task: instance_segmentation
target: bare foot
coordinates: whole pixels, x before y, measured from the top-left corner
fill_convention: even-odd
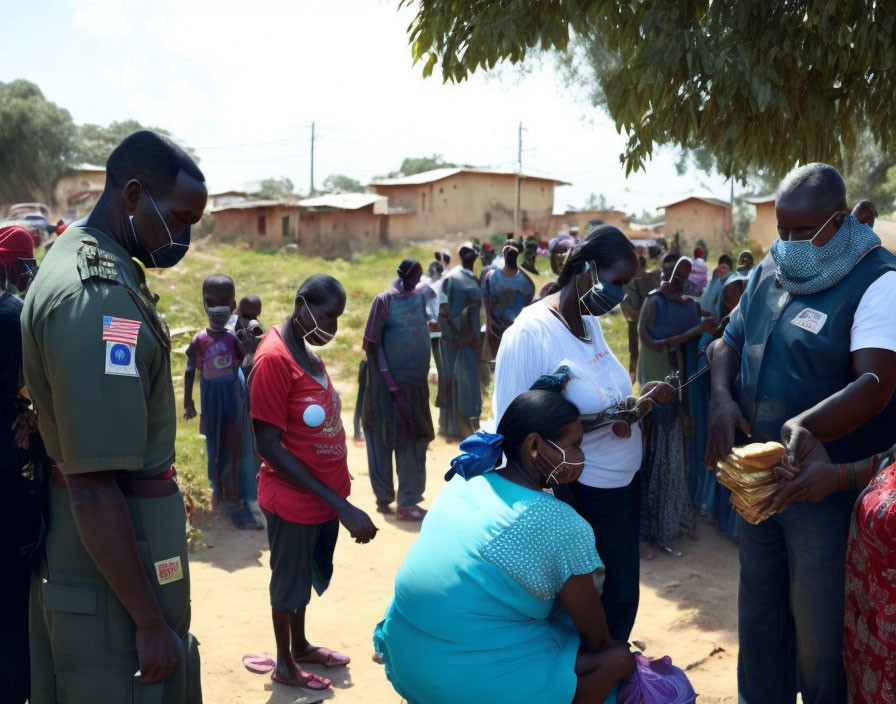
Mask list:
[[[644,559],[651,560],[655,558],[655,553],[653,547],[649,545],[643,545],[640,549],[639,553],[641,558]]]

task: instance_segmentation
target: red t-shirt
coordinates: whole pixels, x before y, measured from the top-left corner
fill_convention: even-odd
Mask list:
[[[310,374],[299,368],[275,326],[267,332],[258,347],[250,383],[250,412],[252,418],[271,424],[280,429],[282,446],[300,460],[317,479],[345,498],[350,494],[350,478],[347,461],[346,435],[341,418],[341,401],[328,376],[326,390]],[[336,518],[337,514],[317,494],[295,486],[281,479],[263,458],[259,474],[258,501],[260,506],[286,520],[302,524],[319,524]]]

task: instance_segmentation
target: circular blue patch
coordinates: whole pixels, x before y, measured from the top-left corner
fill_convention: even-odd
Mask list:
[[[303,414],[303,419],[307,426],[314,428],[319,426],[325,421],[325,412],[322,406],[313,403],[306,408]]]
[[[131,350],[127,345],[121,344],[115,344],[110,351],[110,359],[113,364],[119,366],[128,366],[131,361]]]

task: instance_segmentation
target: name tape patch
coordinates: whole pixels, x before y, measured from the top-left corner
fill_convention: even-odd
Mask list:
[[[154,563],[157,581],[161,585],[181,580],[184,578],[180,555],[172,558]]]
[[[805,330],[817,335],[824,325],[827,319],[828,315],[810,308],[804,308],[796,317],[791,320],[791,323]]]

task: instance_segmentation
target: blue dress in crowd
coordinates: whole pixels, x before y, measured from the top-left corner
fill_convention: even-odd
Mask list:
[[[468,480],[456,475],[439,494],[422,525],[421,532],[397,574],[393,600],[374,634],[375,649],[383,656],[386,673],[397,692],[411,704],[453,704],[461,700],[467,704],[520,701],[572,702],[577,682],[574,666],[580,642],[579,634],[557,597],[569,576],[590,573],[602,565],[595,549],[593,530],[571,507],[546,493],[528,489],[491,472]],[[606,702],[616,702],[615,688]]]

